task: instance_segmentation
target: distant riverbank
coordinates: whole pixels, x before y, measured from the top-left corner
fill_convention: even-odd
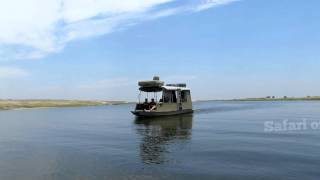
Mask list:
[[[320,101],[320,96],[311,96],[309,97],[290,97],[276,98],[272,97],[260,98],[252,98],[236,99],[232,99],[232,101]]]
[[[92,106],[101,106],[112,105],[125,104],[129,102],[121,101],[91,101],[71,100],[0,100],[0,110],[18,109],[23,108],[35,108],[56,107],[71,107]]]
[[[258,98],[248,98],[236,99],[214,100],[197,100],[194,102],[198,102],[215,101],[320,101],[320,96],[311,96],[307,97],[286,97],[278,98],[274,97]]]
[[[72,107],[93,106],[101,106],[114,105],[127,104],[130,102],[122,101],[94,101],[74,100],[0,100],[0,110],[20,109],[25,108],[40,108],[61,107]],[[275,98],[271,97],[263,98],[246,98],[241,99],[221,100],[218,101],[320,101],[320,96],[313,96],[309,97],[291,97]],[[217,101],[215,100],[199,100],[195,102],[208,101]]]

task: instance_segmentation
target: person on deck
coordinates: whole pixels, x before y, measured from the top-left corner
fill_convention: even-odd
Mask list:
[[[146,109],[144,110],[149,112],[151,111],[154,111],[155,110],[157,106],[156,107],[156,103],[154,99],[151,99],[151,102],[149,104],[149,109],[148,110]]]
[[[145,110],[149,108],[149,106],[148,99],[146,97],[145,100],[143,104],[144,111]]]

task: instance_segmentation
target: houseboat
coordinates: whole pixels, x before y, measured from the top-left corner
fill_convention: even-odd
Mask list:
[[[135,110],[131,112],[138,117],[149,117],[162,116],[175,115],[189,113],[193,112],[192,102],[190,89],[184,83],[172,84],[165,84],[158,76],[154,76],[153,80],[143,81],[138,82],[140,92],[138,97],[139,101],[136,105]],[[145,100],[141,101],[141,99],[143,96]]]

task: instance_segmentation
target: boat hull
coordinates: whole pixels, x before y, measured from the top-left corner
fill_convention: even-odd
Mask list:
[[[133,114],[139,117],[153,117],[166,116],[170,116],[182,114],[193,113],[193,110],[191,109],[185,109],[187,110],[175,111],[166,111],[162,112],[152,111],[151,112],[145,111],[131,111]]]

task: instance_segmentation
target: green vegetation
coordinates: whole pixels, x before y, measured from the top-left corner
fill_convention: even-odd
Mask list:
[[[267,96],[269,97],[259,98],[252,98],[234,99],[229,99],[211,100],[197,100],[194,102],[200,102],[217,101],[320,101],[320,96],[316,96],[298,97],[286,97],[286,96],[279,98],[280,97],[271,96]]]
[[[128,102],[120,101],[90,101],[70,100],[0,100],[0,110],[14,109],[21,108],[33,108],[52,107],[71,107],[90,106],[100,106],[113,105],[124,104]]]
[[[315,96],[299,97],[285,97],[287,96],[280,98],[273,97],[257,98],[253,98],[237,99],[233,99],[233,101],[318,101],[320,100],[320,96]]]

